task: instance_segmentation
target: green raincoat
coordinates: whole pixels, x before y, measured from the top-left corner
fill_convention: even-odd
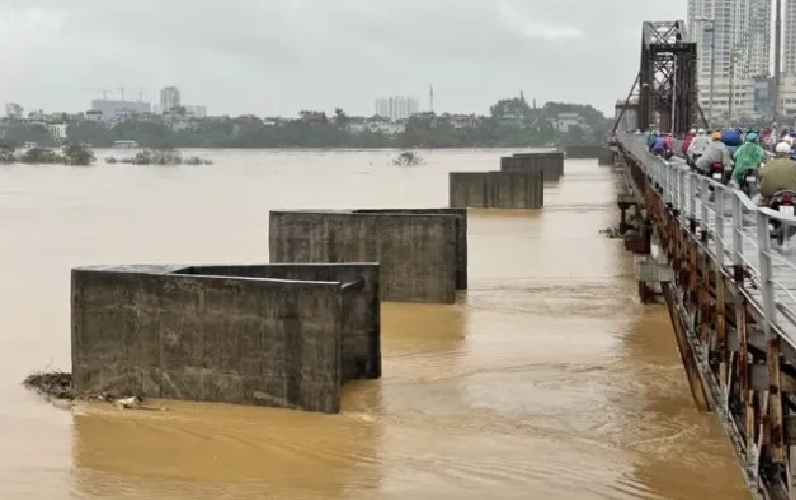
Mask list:
[[[733,179],[740,183],[743,172],[750,169],[757,170],[762,163],[766,158],[766,153],[764,149],[759,146],[756,142],[747,142],[735,152],[735,166],[732,175]]]

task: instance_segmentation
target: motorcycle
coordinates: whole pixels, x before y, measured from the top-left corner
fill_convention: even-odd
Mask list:
[[[773,194],[769,203],[769,208],[792,217],[796,214],[796,192],[789,190],[778,191]],[[787,243],[796,231],[796,227],[789,225],[785,225],[779,220],[772,218],[769,226],[771,238],[776,240],[778,245],[782,246]]]
[[[710,165],[708,172],[708,177],[717,182],[723,184],[727,184],[726,177],[725,168],[723,162],[715,162]],[[712,185],[708,186],[710,193],[708,201],[713,203],[715,200],[715,187]]]
[[[744,171],[740,179],[739,187],[746,196],[751,199],[758,193],[759,185],[759,175],[757,169],[750,168]]]
[[[723,162],[715,162],[710,165],[708,174],[710,178],[714,180],[723,184],[725,183],[725,168]]]
[[[668,148],[665,148],[663,154],[663,158],[668,161],[669,160],[674,156],[674,151]]]
[[[696,163],[698,159],[703,155],[695,152],[694,154],[690,155],[689,159],[689,163],[688,163],[691,168],[692,171],[697,171],[698,169]]]

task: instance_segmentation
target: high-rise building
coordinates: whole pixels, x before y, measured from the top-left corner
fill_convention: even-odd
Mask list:
[[[375,106],[375,115],[387,118],[394,121],[408,118],[419,111],[418,102],[417,98],[399,97],[386,98],[376,99]]]
[[[24,109],[17,103],[10,102],[6,104],[5,109],[6,117],[14,119],[22,118]]]
[[[783,21],[782,36],[782,73],[789,75],[796,75],[796,0],[784,0],[782,15]]]
[[[770,0],[688,0],[687,19],[691,40],[697,42],[699,100],[705,115],[711,115],[717,119],[733,121],[751,119],[754,111],[755,80],[770,74],[772,5]],[[712,107],[710,99],[711,59],[712,53],[715,63]],[[715,49],[710,48],[712,36],[713,42]]]
[[[169,112],[172,108],[176,108],[180,106],[180,95],[179,91],[176,87],[172,86],[164,87],[160,92],[160,109],[162,113]]]
[[[699,74],[710,74],[711,46],[711,36],[715,36],[715,71],[716,77],[728,77],[733,68],[735,76],[742,78],[751,78],[769,74],[771,57],[771,33],[772,11],[771,0],[688,0],[688,26],[692,40],[698,42]],[[796,50],[796,33],[794,33],[794,47]],[[735,52],[734,69],[731,59]],[[715,25],[715,35],[709,30]],[[796,0],[785,0],[795,5]]]

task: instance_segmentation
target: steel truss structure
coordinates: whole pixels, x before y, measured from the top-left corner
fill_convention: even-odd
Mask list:
[[[697,43],[689,42],[684,20],[678,21],[647,21],[643,23],[640,68],[638,76],[638,129],[647,130],[650,126],[679,135],[687,133],[697,122],[699,107],[697,92]]]

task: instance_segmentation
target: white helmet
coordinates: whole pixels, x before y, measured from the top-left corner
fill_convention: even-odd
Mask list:
[[[701,128],[699,129],[698,130],[698,134],[705,134],[705,129]]]
[[[690,133],[692,134],[697,133],[697,130],[693,128],[691,130],[690,128]]]
[[[787,142],[781,141],[783,142],[779,142],[776,146],[776,153],[779,154],[789,154],[791,151],[791,147]]]

